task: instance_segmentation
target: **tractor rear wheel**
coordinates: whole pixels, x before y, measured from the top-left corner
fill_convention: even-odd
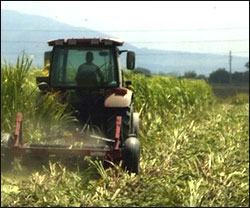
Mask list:
[[[133,109],[132,106],[126,107],[128,108],[109,109],[108,117],[106,125],[106,131],[107,137],[111,139],[115,139],[116,123],[116,119],[117,115],[122,117],[122,122],[120,132],[120,136],[121,142],[120,147],[122,150],[122,158],[116,161],[112,161],[116,164],[120,164],[119,163],[122,159],[123,163],[123,168],[129,172],[138,174],[139,170],[140,150],[140,143],[138,139],[136,137],[138,136],[139,126],[139,115],[135,113],[133,113]],[[104,166],[106,167],[110,166],[108,162],[104,162]]]
[[[106,137],[115,141],[116,126],[116,122],[117,116],[121,116],[122,117],[122,121],[120,131],[120,147],[124,146],[124,143],[127,138],[128,138],[132,131],[132,110],[130,106],[129,107],[123,108],[110,108],[106,109],[107,114],[105,126],[106,132]],[[120,162],[122,158],[118,159],[109,158],[105,158],[108,160],[112,160],[112,162],[118,165]],[[104,167],[107,168],[111,166],[111,164],[105,160],[104,163]],[[110,144],[113,145],[114,145],[114,143]]]
[[[106,122],[106,134],[107,138],[116,140],[115,139],[116,125],[116,120],[117,116],[121,116],[122,118],[122,122],[120,131],[121,145],[122,146],[123,146],[125,141],[129,136],[132,132],[132,111],[130,106],[125,108],[120,108],[106,109],[108,110]]]

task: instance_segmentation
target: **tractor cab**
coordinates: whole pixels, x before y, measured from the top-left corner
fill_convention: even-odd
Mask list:
[[[121,51],[117,47],[123,45],[123,41],[114,39],[106,38],[103,39],[99,38],[83,38],[79,39],[60,39],[49,41],[48,45],[53,47],[53,50],[49,52],[45,52],[45,66],[49,67],[49,78],[37,78],[38,83],[44,81],[47,83],[47,87],[59,89],[70,89],[85,88],[83,89],[117,88],[123,86],[122,77],[121,66],[119,57],[122,52],[127,52],[127,69],[134,69],[135,65],[135,52],[125,50]],[[44,85],[40,88],[46,88]]]
[[[47,77],[37,77],[37,83],[42,95],[48,92],[59,92],[60,96],[59,99],[62,103],[66,102],[79,112],[77,118],[82,124],[86,123],[91,116],[93,123],[99,126],[101,123],[105,123],[105,117],[107,113],[111,111],[110,108],[126,108],[133,104],[132,91],[128,89],[124,86],[123,77],[120,60],[120,54],[127,51],[127,69],[133,70],[135,66],[135,52],[124,50],[119,50],[118,47],[123,45],[123,41],[115,39],[105,38],[82,38],[78,39],[74,39],[60,39],[49,41],[48,45],[53,47],[52,51],[45,52],[44,61],[49,72]]]

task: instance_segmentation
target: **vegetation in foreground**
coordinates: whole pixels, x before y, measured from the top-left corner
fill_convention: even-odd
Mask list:
[[[51,162],[42,169],[21,166],[17,160],[12,170],[8,172],[1,172],[1,206],[207,206],[211,207],[218,206],[222,207],[229,206],[249,206],[249,103],[244,99],[239,102],[234,99],[221,103],[216,103],[210,87],[204,81],[182,80],[171,78],[156,77],[147,78],[142,75],[127,74],[127,78],[132,79],[135,92],[137,96],[135,108],[140,112],[142,120],[140,138],[142,144],[141,167],[139,176],[126,174],[119,166],[104,170],[100,161],[87,158],[88,168],[81,169],[82,161],[79,161],[72,167],[62,162]],[[11,128],[13,124],[10,117],[5,114],[5,118],[10,120]],[[3,123],[2,129],[8,130],[8,125]],[[5,82],[2,82],[2,89],[7,90]],[[58,116],[58,120],[62,121],[67,118]],[[1,102],[1,111],[5,106]],[[31,124],[27,131],[33,128]],[[22,91],[21,95],[28,91]],[[8,94],[0,94],[5,97]]]
[[[22,57],[18,57],[16,65],[11,65],[6,62],[1,65],[1,132],[13,133],[14,129],[14,126],[17,113],[20,112],[23,114],[24,130],[24,138],[28,141],[35,141],[48,133],[48,129],[53,130],[51,133],[55,133],[59,131],[63,125],[67,125],[73,118],[70,113],[65,113],[65,109],[69,106],[60,104],[56,102],[57,94],[49,94],[39,98],[39,90],[36,84],[36,76],[43,76],[42,71],[32,67],[32,61],[30,58],[23,55]],[[51,126],[54,128],[49,128]]]

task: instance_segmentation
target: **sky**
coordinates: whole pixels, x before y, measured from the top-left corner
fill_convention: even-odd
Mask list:
[[[188,51],[193,52],[223,54],[228,54],[231,49],[233,55],[244,56],[249,57],[249,1],[1,1],[1,9],[15,10],[22,13],[38,15],[52,18],[55,20],[78,27],[83,27],[108,34],[124,40],[138,47],[145,48],[152,48],[166,50]]]

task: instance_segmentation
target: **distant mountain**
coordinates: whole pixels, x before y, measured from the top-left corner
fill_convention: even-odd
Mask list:
[[[50,18],[34,15],[22,14],[15,11],[5,10],[1,10],[1,61],[2,57],[11,62],[15,62],[17,57],[23,50],[27,54],[34,54],[34,59],[33,63],[38,66],[43,66],[43,53],[46,51],[51,49],[47,44],[48,40],[60,38],[81,37],[112,37],[111,35],[92,30],[88,28],[76,27],[56,21]],[[136,67],[141,67],[146,68],[155,73],[160,72],[175,74],[182,74],[185,72],[194,70],[198,74],[202,74],[206,75],[219,68],[224,68],[228,69],[229,63],[229,56],[195,53],[161,50],[136,47],[126,42],[122,48],[123,49],[129,49],[136,52]],[[233,56],[232,67],[233,71],[245,71],[245,63],[249,61],[249,58]],[[122,61],[125,62],[125,57],[122,57]]]

